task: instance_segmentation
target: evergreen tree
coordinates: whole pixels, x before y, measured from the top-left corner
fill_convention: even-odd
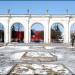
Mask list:
[[[14,40],[16,36],[15,35],[15,28],[13,24],[12,31],[12,36],[11,36]]]
[[[58,24],[54,26],[51,30],[51,38],[55,40],[61,39],[62,38],[61,33],[62,33],[60,29]]]
[[[41,38],[44,39],[44,31],[41,31]]]
[[[62,32],[60,30],[59,25],[54,26],[56,27],[57,39],[62,38],[61,34]]]

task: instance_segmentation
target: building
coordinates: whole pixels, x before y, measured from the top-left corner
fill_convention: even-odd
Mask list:
[[[63,43],[69,43],[71,39],[71,37],[70,32],[71,34],[70,30],[71,26],[75,23],[75,15],[29,15],[31,14],[25,15],[18,15],[8,14],[6,15],[0,15],[0,24],[2,24],[4,28],[4,43],[12,42],[11,37],[12,36],[11,31],[13,29],[11,29],[13,25],[13,24],[17,24],[18,23],[22,25],[24,29],[23,28],[24,34],[25,35],[21,34],[24,36],[23,42],[24,40],[24,43],[31,43],[31,28],[33,24],[38,23],[43,25],[44,29],[44,43],[51,43],[51,26],[55,23],[61,23],[59,24],[63,25],[64,29],[63,36],[64,34],[63,39],[64,40]]]

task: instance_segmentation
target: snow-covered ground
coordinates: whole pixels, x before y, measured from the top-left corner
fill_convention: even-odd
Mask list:
[[[30,46],[24,46],[26,45],[19,46],[21,45],[17,46],[17,45],[12,46],[14,45],[10,45],[6,46],[0,47],[0,74],[4,73],[3,74],[5,75],[5,73],[8,73],[12,67],[13,65],[14,67],[14,64],[10,64],[9,61],[13,60],[17,60],[21,59],[22,55],[27,51],[31,52],[30,51],[32,52],[33,50],[36,51],[44,51],[45,53],[45,51],[54,55],[57,56],[57,61],[52,62],[52,63],[56,63],[57,64],[58,63],[63,64],[75,74],[75,48],[70,47],[66,46],[65,47],[58,45],[60,46],[51,46],[53,45],[49,46],[49,45],[42,48],[43,47],[37,48],[38,47],[33,48],[33,45],[31,48],[33,49],[30,49]],[[32,73],[32,72],[30,69],[29,71]],[[41,50],[38,50],[39,49]]]
[[[8,74],[13,67],[14,65],[12,61],[14,60],[18,60],[22,57],[25,52],[20,52],[22,53],[16,53],[11,55],[7,54],[0,54],[0,75],[4,75]]]
[[[9,65],[2,67],[0,65],[0,75],[7,75],[13,67],[13,65]]]
[[[22,60],[24,60],[29,59],[34,61],[45,62],[47,61],[48,62],[56,61],[57,59],[57,57],[48,52],[27,52],[23,55]]]
[[[53,62],[56,63],[62,63],[63,64],[68,68],[75,74],[75,48],[73,47],[64,47],[66,48],[62,47],[63,48],[59,47],[61,48],[58,47],[52,50],[50,50],[53,55],[57,56],[57,61]]]
[[[27,55],[25,56],[32,57],[53,57],[50,53],[46,52],[47,53],[43,52],[29,52],[25,54]]]
[[[16,65],[16,66],[12,72],[11,75],[16,74],[24,75],[29,74],[29,75],[32,74],[32,75],[36,74],[49,75],[60,75],[58,74],[63,75],[72,75],[72,74],[64,65],[56,64],[20,64]],[[49,74],[49,72],[50,72],[50,73]]]

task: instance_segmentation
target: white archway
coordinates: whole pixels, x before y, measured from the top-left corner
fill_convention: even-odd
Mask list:
[[[51,26],[51,42],[58,43],[63,43],[64,39],[64,33],[63,35],[64,31],[64,27],[61,23],[57,22],[55,24],[54,22]]]
[[[37,22],[37,23],[32,24],[31,29],[31,42],[34,42],[39,43],[37,42],[41,43],[39,42],[44,42],[44,26],[40,23]]]
[[[22,42],[20,43],[24,42],[24,27],[21,23],[17,22],[19,23],[14,23],[11,27],[11,42]]]

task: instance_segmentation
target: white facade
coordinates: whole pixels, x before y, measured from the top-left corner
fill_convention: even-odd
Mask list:
[[[4,26],[4,42],[6,43],[11,42],[11,26],[15,23],[21,23],[24,27],[24,42],[26,43],[30,43],[31,41],[31,26],[35,23],[41,23],[44,27],[44,43],[51,43],[51,26],[55,23],[59,23],[63,25],[64,29],[64,34],[63,32],[64,36],[64,43],[69,43],[70,41],[70,32],[71,24],[72,26],[75,22],[75,15],[12,15],[8,14],[10,15],[0,15],[0,24],[1,22]]]

